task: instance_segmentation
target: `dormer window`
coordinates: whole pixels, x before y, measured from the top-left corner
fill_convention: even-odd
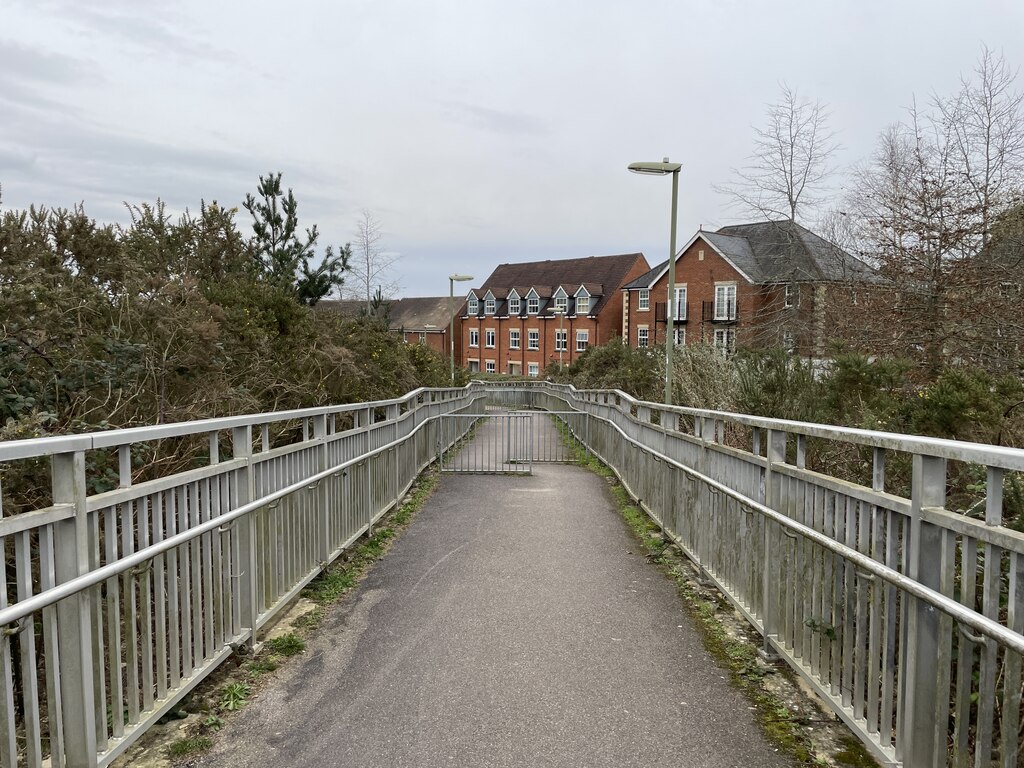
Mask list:
[[[553,295],[554,304],[553,311],[561,313],[562,312],[566,312],[568,307],[568,299],[567,295],[563,289],[559,288]]]
[[[496,302],[493,296],[489,295],[485,297],[484,306],[484,311],[485,315],[494,315],[496,308]]]
[[[479,308],[479,303],[477,297],[471,293],[467,299],[467,315],[474,315],[478,314]]]
[[[576,299],[576,315],[585,315],[589,313],[590,309],[590,296],[578,296]]]
[[[521,298],[514,292],[508,296],[508,314],[511,316],[519,315],[521,312]]]
[[[540,303],[539,296],[532,290],[527,297],[527,313],[530,315],[537,315],[540,310]]]

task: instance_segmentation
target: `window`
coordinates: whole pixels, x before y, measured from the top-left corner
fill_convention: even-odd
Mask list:
[[[475,329],[471,329],[469,333],[469,347],[479,347],[479,330]]]
[[[638,291],[638,300],[637,307],[638,311],[645,311],[649,310],[649,289],[642,289]]]
[[[647,347],[649,343],[648,326],[640,326],[637,330],[637,347]]]
[[[528,330],[528,350],[539,350],[539,330]]]
[[[673,318],[679,320],[686,319],[687,315],[687,285],[675,286],[675,305],[673,308]]]
[[[476,297],[471,295],[467,301],[467,315],[476,315],[479,310],[479,306],[478,301]]]
[[[555,335],[555,351],[563,351],[567,350],[567,331],[563,330],[556,330]]]
[[[485,297],[484,310],[485,315],[494,315],[496,307],[496,302],[494,298],[490,296]]]
[[[793,284],[786,284],[784,291],[784,308],[791,308],[795,306],[798,294],[797,287]]]
[[[528,363],[528,375],[531,377],[538,377],[539,373],[539,363]]]
[[[590,296],[580,296],[576,298],[575,314],[580,315],[585,315],[589,313],[590,309]]]
[[[496,373],[496,366],[495,361],[491,360],[487,360],[485,363],[485,373]]]
[[[783,331],[782,339],[782,343],[785,350],[790,353],[794,353],[796,348],[794,331],[790,330]]]
[[[715,286],[714,320],[736,320],[736,284],[721,284]]]
[[[567,304],[568,300],[566,295],[562,294],[554,297],[554,310],[558,312],[567,312]]]
[[[496,333],[494,329],[485,329],[485,346],[488,348],[494,348],[496,339]]]
[[[418,340],[420,344],[425,344],[426,342],[426,333],[424,332],[419,332],[418,336]]]
[[[521,311],[521,299],[517,296],[513,297],[510,297],[508,301],[508,315],[519,315]]]
[[[539,313],[539,306],[540,304],[538,296],[532,296],[527,298],[527,314],[535,315]]]
[[[510,349],[520,349],[520,330],[510,330],[509,335],[509,345]]]
[[[479,367],[479,360],[468,360],[469,366],[469,372],[479,372],[480,368]]]
[[[576,352],[582,352],[588,348],[589,342],[589,330],[576,330]]]
[[[731,328],[716,329],[714,333],[714,347],[724,355],[728,355],[734,352],[735,348],[735,330]]]
[[[674,342],[676,346],[681,346],[685,345],[686,341],[686,327],[678,327],[674,329]]]

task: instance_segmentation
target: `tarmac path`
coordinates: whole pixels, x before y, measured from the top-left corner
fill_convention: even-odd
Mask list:
[[[671,583],[646,559],[613,505],[605,480],[581,468],[567,465],[534,465],[532,476],[472,475],[444,476],[433,496],[366,579],[324,619],[302,657],[288,665],[219,735],[203,766],[481,767],[680,766],[684,768],[794,765],[767,742],[754,720],[750,706],[704,648]]]

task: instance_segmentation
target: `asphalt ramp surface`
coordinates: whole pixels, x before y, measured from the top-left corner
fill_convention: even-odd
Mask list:
[[[302,656],[292,661],[218,736],[203,766],[330,766],[451,768],[680,766],[684,768],[794,765],[771,746],[757,727],[750,706],[705,650],[671,583],[646,559],[613,505],[605,480],[581,468],[567,465],[535,465],[533,476],[448,475],[414,521],[355,591],[331,610]]]

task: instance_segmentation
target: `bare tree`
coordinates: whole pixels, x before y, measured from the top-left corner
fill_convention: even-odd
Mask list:
[[[754,147],[746,165],[732,171],[734,180],[715,189],[731,197],[736,205],[746,213],[769,219],[781,217],[796,221],[804,212],[815,206],[833,169],[832,160],[840,148],[830,127],[828,110],[822,102],[805,99],[783,82],[779,101],[767,107],[765,125],[760,128],[754,127]]]
[[[1000,334],[1006,321],[1006,259],[983,257],[994,229],[1020,201],[1024,180],[1024,118],[1021,95],[1013,90],[1015,76],[1002,59],[983,49],[973,78],[964,78],[958,91],[950,97],[933,96],[929,110],[911,106],[907,120],[889,127],[882,135],[873,158],[857,170],[848,205],[856,219],[861,242],[897,290],[899,305],[884,320],[890,327],[889,337],[896,351],[920,357],[927,371],[935,373],[947,360],[991,365],[993,361],[981,359],[979,341]]]
[[[349,264],[349,272],[353,285],[353,292],[358,291],[357,297],[366,302],[367,313],[371,313],[374,294],[379,293],[386,297],[392,296],[399,290],[400,286],[392,270],[400,258],[399,254],[384,250],[381,246],[383,235],[380,223],[369,209],[363,209],[358,220],[356,237],[352,245],[352,254]]]

